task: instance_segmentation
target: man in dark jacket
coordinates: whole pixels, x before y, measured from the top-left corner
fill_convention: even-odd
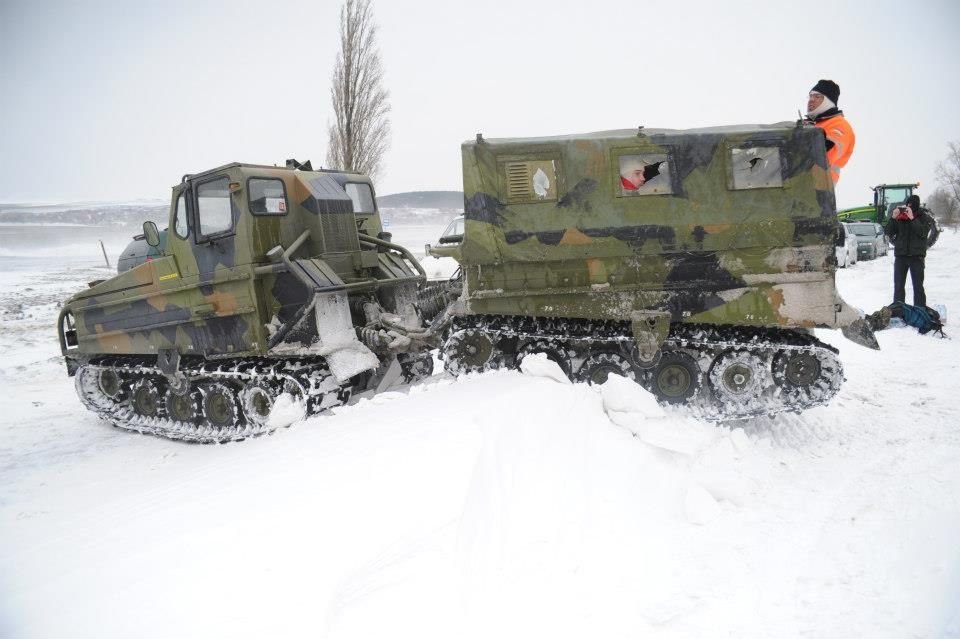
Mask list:
[[[939,232],[933,219],[927,210],[921,207],[919,196],[911,194],[905,205],[899,206],[895,209],[885,228],[886,234],[894,244],[895,253],[894,274],[894,302],[905,302],[905,285],[907,273],[911,276],[914,306],[926,306],[926,299],[923,284],[926,252],[928,247],[936,241]]]

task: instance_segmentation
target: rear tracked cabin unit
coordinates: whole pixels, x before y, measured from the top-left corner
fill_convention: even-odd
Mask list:
[[[813,338],[809,328],[842,328],[855,342],[877,345],[858,313],[840,298],[834,282],[837,223],[833,185],[827,169],[823,133],[816,128],[785,125],[722,127],[682,131],[643,129],[532,139],[477,139],[462,145],[465,221],[462,242],[429,249],[434,256],[453,256],[462,264],[462,296],[451,312],[456,317],[444,351],[448,367],[458,372],[515,364],[531,353],[544,352],[572,377],[601,382],[611,371],[637,379],[666,402],[693,402],[708,414],[741,416],[804,407],[830,399],[843,379],[835,350]]]

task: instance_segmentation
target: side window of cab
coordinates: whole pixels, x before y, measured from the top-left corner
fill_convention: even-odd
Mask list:
[[[285,186],[282,180],[273,178],[248,178],[248,205],[251,212],[255,215],[286,215],[289,208],[287,200]]]
[[[231,195],[229,178],[221,177],[200,184],[197,188],[197,225],[196,238],[198,242],[212,236],[224,235],[233,230],[234,213]]]
[[[186,239],[189,234],[189,229],[187,212],[186,195],[185,193],[181,193],[177,201],[174,224],[174,230],[176,235],[182,239]]]
[[[353,204],[354,214],[371,214],[376,212],[375,201],[369,185],[365,183],[355,183],[347,182],[344,187]]]

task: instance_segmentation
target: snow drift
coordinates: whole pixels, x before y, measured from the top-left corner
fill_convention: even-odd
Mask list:
[[[440,374],[419,385],[365,398],[259,439],[222,446],[189,445],[113,430],[82,409],[62,368],[51,327],[60,295],[97,275],[94,269],[7,273],[0,280],[0,381],[8,396],[0,422],[0,637],[324,636],[789,637],[960,637],[960,410],[957,406],[960,341],[921,336],[908,327],[881,332],[879,353],[854,346],[832,331],[817,336],[839,347],[848,380],[831,404],[798,414],[712,426],[657,404],[637,385],[617,377],[598,387],[566,382],[547,359],[527,357],[522,370],[453,378]],[[893,258],[860,263],[838,274],[843,297],[870,311],[889,301]],[[928,297],[960,309],[960,291],[949,277],[960,267],[960,240],[951,233],[928,256]]]

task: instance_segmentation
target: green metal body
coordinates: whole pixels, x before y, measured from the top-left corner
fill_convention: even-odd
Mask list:
[[[461,245],[430,249],[434,256],[454,256],[464,268],[464,293],[454,313],[633,321],[639,344],[644,333],[661,343],[670,323],[791,327],[843,327],[855,321],[859,314],[840,299],[835,286],[834,239],[838,224],[832,183],[827,168],[822,131],[786,123],[685,130],[642,129],[534,139],[479,139],[462,144],[466,231]],[[635,189],[629,179],[645,173],[646,183]]]
[[[869,221],[884,225],[889,219],[891,213],[896,206],[905,203],[908,197],[914,194],[914,189],[919,188],[919,183],[905,183],[901,184],[882,184],[871,188],[874,193],[874,203],[840,210],[837,214],[839,220],[843,222],[854,221]]]
[[[160,256],[78,293],[65,303],[59,324],[61,347],[70,365],[102,355],[158,355],[162,353],[211,358],[262,357],[310,345],[323,331],[309,312],[327,300],[340,300],[353,325],[364,326],[365,319],[352,302],[371,301],[390,311],[413,328],[420,323],[411,301],[423,272],[410,255],[375,243],[382,229],[370,178],[357,174],[293,169],[235,163],[186,177],[173,188],[167,237]]]

